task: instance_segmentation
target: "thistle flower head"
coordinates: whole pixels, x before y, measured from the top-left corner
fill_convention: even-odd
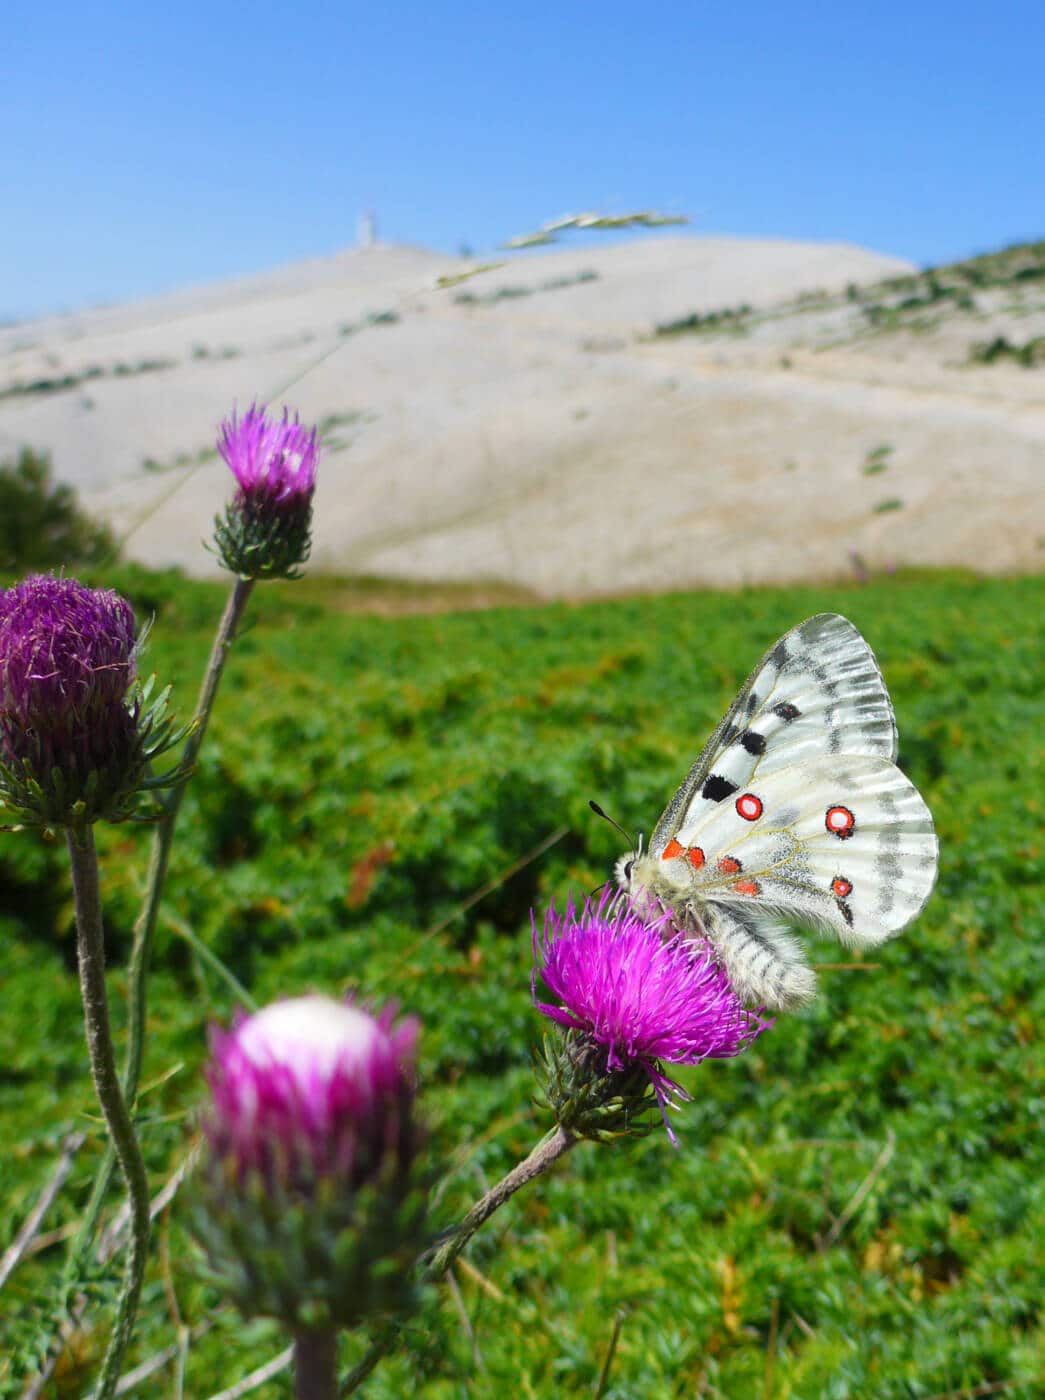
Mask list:
[[[0,594],[0,704],[4,715],[28,728],[41,723],[49,729],[61,724],[79,724],[89,717],[103,717],[116,705],[120,705],[135,674],[135,623],[131,605],[112,590],[91,590],[70,579],[36,574]]]
[[[231,1033],[212,1032],[213,1059],[207,1074],[213,1107],[205,1122],[205,1132],[214,1150],[232,1160],[241,1178],[255,1170],[272,1179],[281,1176],[306,1190],[327,1175],[358,1187],[380,1168],[389,1153],[404,1159],[413,1151],[413,1063],[418,1024],[411,1020],[394,1025],[394,1011],[386,1010],[377,1018],[356,1006],[318,995],[275,1002],[239,1023]]]
[[[168,746],[169,727],[155,710],[142,714],[142,694],[135,688],[136,652],[134,615],[129,603],[113,591],[89,589],[73,579],[37,575],[0,594],[0,802],[26,822],[48,826],[73,825],[102,818],[118,820],[132,813],[150,761]]]
[[[215,545],[225,567],[245,578],[295,577],[297,566],[307,559],[311,545],[312,504],[319,456],[318,432],[301,425],[295,416],[292,422],[285,408],[281,420],[271,418],[254,403],[241,420],[235,412],[222,423],[217,448],[235,477],[239,487],[225,514],[216,520]]]
[[[769,1023],[744,1009],[708,944],[676,932],[670,909],[648,922],[620,896],[609,890],[596,905],[587,901],[579,914],[570,900],[562,916],[549,907],[541,934],[533,922],[534,957],[533,992],[536,1008],[572,1034],[573,1044],[584,1047],[587,1065],[595,1064],[611,1078],[640,1070],[653,1091],[673,1142],[665,1111],[691,1097],[663,1070],[663,1064],[697,1064],[705,1059],[733,1057],[747,1048]],[[538,977],[560,1004],[556,1005],[537,1000]]]
[[[410,1298],[414,1263],[423,1246],[425,1202],[415,1167],[420,1137],[414,1114],[414,1061],[418,1029],[413,1019],[395,1023],[394,1007],[375,1015],[356,1005],[318,995],[274,1003],[235,1025],[230,1033],[212,1032],[212,1058],[207,1074],[211,1097],[202,1122],[205,1147],[197,1184],[194,1223],[218,1281],[247,1315],[277,1316],[291,1328],[354,1325],[366,1314],[400,1307]]]
[[[272,420],[254,403],[241,420],[235,412],[222,423],[217,446],[220,454],[234,475],[242,492],[250,496],[264,495],[279,502],[311,497],[315,484],[319,452],[317,430],[303,428],[295,417],[292,423],[285,408],[280,421]]]

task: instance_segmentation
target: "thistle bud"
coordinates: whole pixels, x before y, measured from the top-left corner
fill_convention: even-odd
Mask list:
[[[414,1056],[418,1025],[410,1019],[395,1026],[391,1009],[376,1017],[360,1007],[318,995],[273,1003],[237,1024],[230,1034],[214,1033],[208,1079],[212,1098],[203,1118],[204,1149],[195,1189],[193,1226],[209,1258],[213,1278],[247,1316],[273,1316],[296,1333],[354,1326],[365,1316],[401,1310],[411,1301],[415,1261],[424,1246],[425,1197],[415,1168],[420,1134],[414,1118]]]
[[[295,418],[292,423],[285,409],[281,421],[271,420],[254,404],[240,421],[235,413],[222,424],[217,449],[237,480],[238,488],[223,517],[215,518],[215,548],[225,568],[245,579],[295,578],[311,550],[312,507],[319,453],[317,429],[307,430]]]
[[[541,935],[533,921],[534,970],[532,984],[535,1007],[563,1029],[558,1039],[548,1037],[538,1069],[544,1100],[565,1130],[598,1140],[649,1132],[651,1109],[659,1108],[672,1143],[676,1141],[665,1112],[690,1099],[688,1093],[664,1071],[664,1063],[687,1064],[739,1055],[770,1023],[744,1009],[708,943],[675,932],[670,909],[647,921],[619,895],[609,892],[596,905],[587,901],[579,915],[570,901],[563,916],[549,908]],[[538,977],[562,1005],[537,1000]]]
[[[175,735],[166,712],[167,691],[148,707],[148,688],[137,686],[134,614],[128,602],[111,590],[92,590],[71,579],[32,575],[14,588],[0,592],[0,809],[23,823],[51,828],[83,826],[100,819],[115,821],[141,815],[140,797],[148,790],[177,781],[178,769],[158,777],[150,772],[151,762],[183,737],[184,731]]]

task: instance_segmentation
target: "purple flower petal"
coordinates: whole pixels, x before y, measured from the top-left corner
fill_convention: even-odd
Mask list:
[[[291,422],[285,408],[281,420],[271,419],[254,403],[241,420],[235,413],[222,423],[217,445],[220,454],[235,476],[241,490],[247,496],[264,496],[278,503],[299,501],[310,498],[314,490],[319,456],[318,432],[315,428],[308,430],[295,419]]]

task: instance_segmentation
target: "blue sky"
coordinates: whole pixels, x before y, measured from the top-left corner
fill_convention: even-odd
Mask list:
[[[591,3],[369,3],[231,4],[8,0],[0,24],[0,318],[121,299],[274,266],[352,243],[360,209],[375,208],[382,238],[456,251],[463,242],[480,251],[566,211],[652,207],[692,215],[694,231],[849,241],[928,263],[1045,235],[1045,3],[920,0],[871,3]]]

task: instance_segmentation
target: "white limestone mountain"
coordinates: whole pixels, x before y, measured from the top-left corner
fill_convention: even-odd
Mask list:
[[[1021,346],[1045,332],[1045,294],[1031,276],[957,293],[916,275],[908,263],[849,246],[730,238],[659,237],[608,246],[505,255],[505,264],[458,281],[475,264],[419,249],[378,245],[236,281],[0,329],[0,458],[24,444],[51,451],[57,476],[75,484],[88,508],[114,522],[130,556],[206,574],[216,566],[200,544],[232,481],[212,451],[217,424],[234,403],[285,402],[325,428],[313,568],[429,580],[500,580],[551,596],[821,578],[900,564],[964,564],[991,571],[1041,564],[1040,482],[1045,441],[1045,369],[1002,356],[976,363],[977,345]]]

